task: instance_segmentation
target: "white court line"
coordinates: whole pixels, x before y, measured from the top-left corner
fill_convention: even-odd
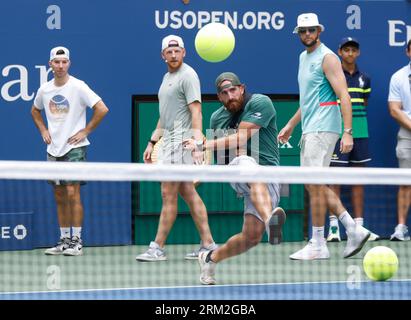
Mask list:
[[[327,281],[323,282],[317,281],[319,282],[296,282],[274,283],[267,283],[245,284],[214,285],[213,286],[201,285],[192,286],[160,287],[152,287],[110,288],[88,289],[81,289],[61,290],[39,291],[32,291],[10,292],[0,292],[0,296],[2,295],[25,294],[34,294],[57,293],[68,293],[75,292],[73,293],[92,292],[117,291],[138,290],[147,290],[170,289],[179,289],[202,288],[234,287],[253,286],[267,286],[290,285],[302,285],[325,284],[329,284],[352,283],[348,281]],[[411,279],[398,279],[396,280],[386,281],[388,282],[411,282]],[[365,283],[376,282],[371,280],[363,280],[357,282],[361,283]]]

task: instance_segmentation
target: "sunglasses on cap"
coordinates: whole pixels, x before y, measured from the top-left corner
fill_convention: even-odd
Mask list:
[[[317,31],[317,28],[315,27],[311,27],[309,28],[299,28],[298,31],[299,34],[304,34],[308,31],[309,33],[313,33]]]

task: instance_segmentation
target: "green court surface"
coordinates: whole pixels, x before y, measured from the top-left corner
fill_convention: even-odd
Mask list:
[[[43,249],[28,251],[0,251],[0,293],[11,292],[42,292],[64,290],[82,290],[132,288],[199,286],[199,267],[197,261],[183,259],[185,254],[196,248],[198,245],[166,245],[168,261],[154,262],[137,262],[134,257],[145,250],[146,246],[85,247],[83,256],[74,257],[60,256],[46,256]],[[346,242],[328,244],[331,255],[330,260],[312,261],[291,261],[288,256],[304,246],[306,242],[288,242],[275,246],[263,243],[243,254],[224,261],[218,265],[216,273],[217,282],[222,285],[284,283],[314,283],[363,281],[367,280],[362,268],[362,259],[368,249],[378,245],[385,245],[395,250],[399,259],[399,270],[392,280],[400,280],[411,279],[411,257],[409,249],[410,242],[392,242],[384,240],[376,242],[368,242],[360,253],[350,259],[342,259],[342,253]]]

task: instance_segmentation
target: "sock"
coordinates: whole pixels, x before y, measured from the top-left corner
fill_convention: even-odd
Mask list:
[[[70,238],[70,227],[63,227],[61,228],[60,229],[60,238]]]
[[[353,231],[354,230],[356,225],[354,221],[350,215],[347,211],[345,211],[339,215],[339,219],[344,226],[346,230],[347,233],[349,233]]]
[[[337,216],[334,215],[330,215],[329,220],[330,218],[330,227],[337,227],[338,229],[339,224],[338,226],[338,221]]]
[[[72,227],[72,232],[73,230],[72,235],[74,237],[79,237],[77,238],[81,239],[81,235],[82,227]]]
[[[313,226],[312,229],[312,238],[314,241],[314,243],[319,244],[324,242],[324,226],[320,227],[317,227]]]
[[[364,222],[364,219],[362,218],[354,218],[355,223],[358,225],[363,226]]]
[[[402,224],[398,224],[397,227],[401,230],[399,231],[406,232],[407,232],[408,229],[406,225]]]

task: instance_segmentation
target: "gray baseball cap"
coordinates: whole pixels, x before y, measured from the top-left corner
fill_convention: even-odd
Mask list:
[[[242,84],[238,76],[235,74],[231,72],[223,72],[216,78],[215,83],[218,94],[219,93],[224,89],[228,88],[233,86],[242,85]],[[223,86],[221,86],[221,83],[225,81],[229,81],[230,83]]]

